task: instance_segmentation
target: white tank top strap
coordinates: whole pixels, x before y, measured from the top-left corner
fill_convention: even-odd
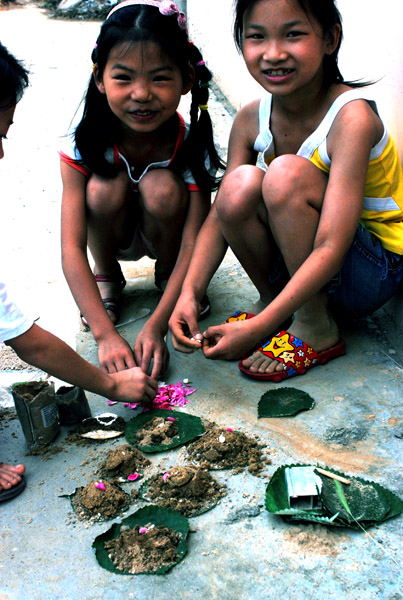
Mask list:
[[[367,98],[362,88],[356,88],[343,93],[335,99],[322,121],[317,128],[302,144],[297,154],[305,157],[310,158],[318,147],[322,158],[327,157],[326,142],[327,136],[339,111],[347,104],[352,101],[359,99],[363,99],[369,102],[374,111],[378,114],[376,103],[372,100]]]

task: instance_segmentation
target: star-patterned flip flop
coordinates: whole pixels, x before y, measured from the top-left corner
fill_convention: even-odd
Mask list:
[[[281,330],[258,349],[262,354],[283,364],[283,370],[270,373],[264,373],[252,372],[248,368],[244,367],[241,360],[238,365],[240,370],[250,378],[267,381],[272,381],[277,383],[293,376],[306,374],[307,370],[315,366],[326,364],[328,361],[343,355],[346,353],[345,344],[344,340],[340,340],[336,345],[319,353],[300,339],[294,336],[285,330]]]

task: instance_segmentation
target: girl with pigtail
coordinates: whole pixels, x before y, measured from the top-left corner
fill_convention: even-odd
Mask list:
[[[98,345],[99,362],[103,370],[111,373],[135,366],[147,373],[152,363],[151,376],[157,379],[168,367],[169,354],[164,340],[170,315],[174,307],[186,273],[197,234],[210,209],[211,193],[218,185],[217,170],[224,167],[214,145],[212,126],[208,111],[208,87],[211,75],[199,50],[188,38],[185,15],[171,2],[164,0],[126,0],[114,6],[103,24],[92,55],[94,67],[85,98],[82,117],[73,134],[71,146],[60,151],[63,186],[62,217],[62,259],[64,273],[81,313],[83,323],[90,328]],[[155,284],[163,293],[158,306],[140,331],[133,350],[115,328],[119,315],[120,296],[126,283],[118,260],[137,260],[145,255],[155,260]],[[189,125],[177,111],[181,96],[192,93]],[[199,306],[201,316],[209,309],[206,295]],[[87,244],[96,265],[92,273],[87,256]]]

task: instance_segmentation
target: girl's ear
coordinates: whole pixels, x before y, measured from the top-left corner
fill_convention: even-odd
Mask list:
[[[101,78],[99,78],[99,73],[97,65],[94,65],[93,68],[93,75],[95,83],[99,91],[103,94],[105,94],[105,88]]]
[[[184,82],[182,91],[182,95],[186,95],[192,88],[195,80],[195,70],[192,64],[189,67],[188,74]]]
[[[335,51],[338,46],[340,40],[341,32],[341,28],[340,24],[335,24],[327,34],[325,39],[326,45],[325,54],[330,55]]]

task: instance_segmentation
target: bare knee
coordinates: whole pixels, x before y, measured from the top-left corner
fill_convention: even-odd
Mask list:
[[[221,186],[215,203],[218,216],[220,220],[225,223],[239,222],[244,221],[256,214],[257,208],[262,201],[262,184],[264,173],[261,169],[251,165],[241,165],[225,177]]]
[[[90,212],[99,217],[110,217],[118,213],[125,206],[130,189],[128,179],[126,173],[120,173],[116,178],[110,179],[103,178],[95,174],[92,175],[87,183],[86,198],[87,207]]]
[[[302,204],[306,205],[308,203],[318,208],[322,203],[327,183],[327,179],[326,175],[307,159],[303,157],[295,155],[282,155],[274,160],[270,165],[264,177],[262,188],[263,198],[267,208],[270,213],[283,209],[292,210]]]
[[[167,169],[156,169],[148,173],[144,176],[139,185],[139,190],[144,210],[154,218],[160,221],[169,221],[184,215],[186,211],[189,199],[189,195],[184,182],[175,174]]]

